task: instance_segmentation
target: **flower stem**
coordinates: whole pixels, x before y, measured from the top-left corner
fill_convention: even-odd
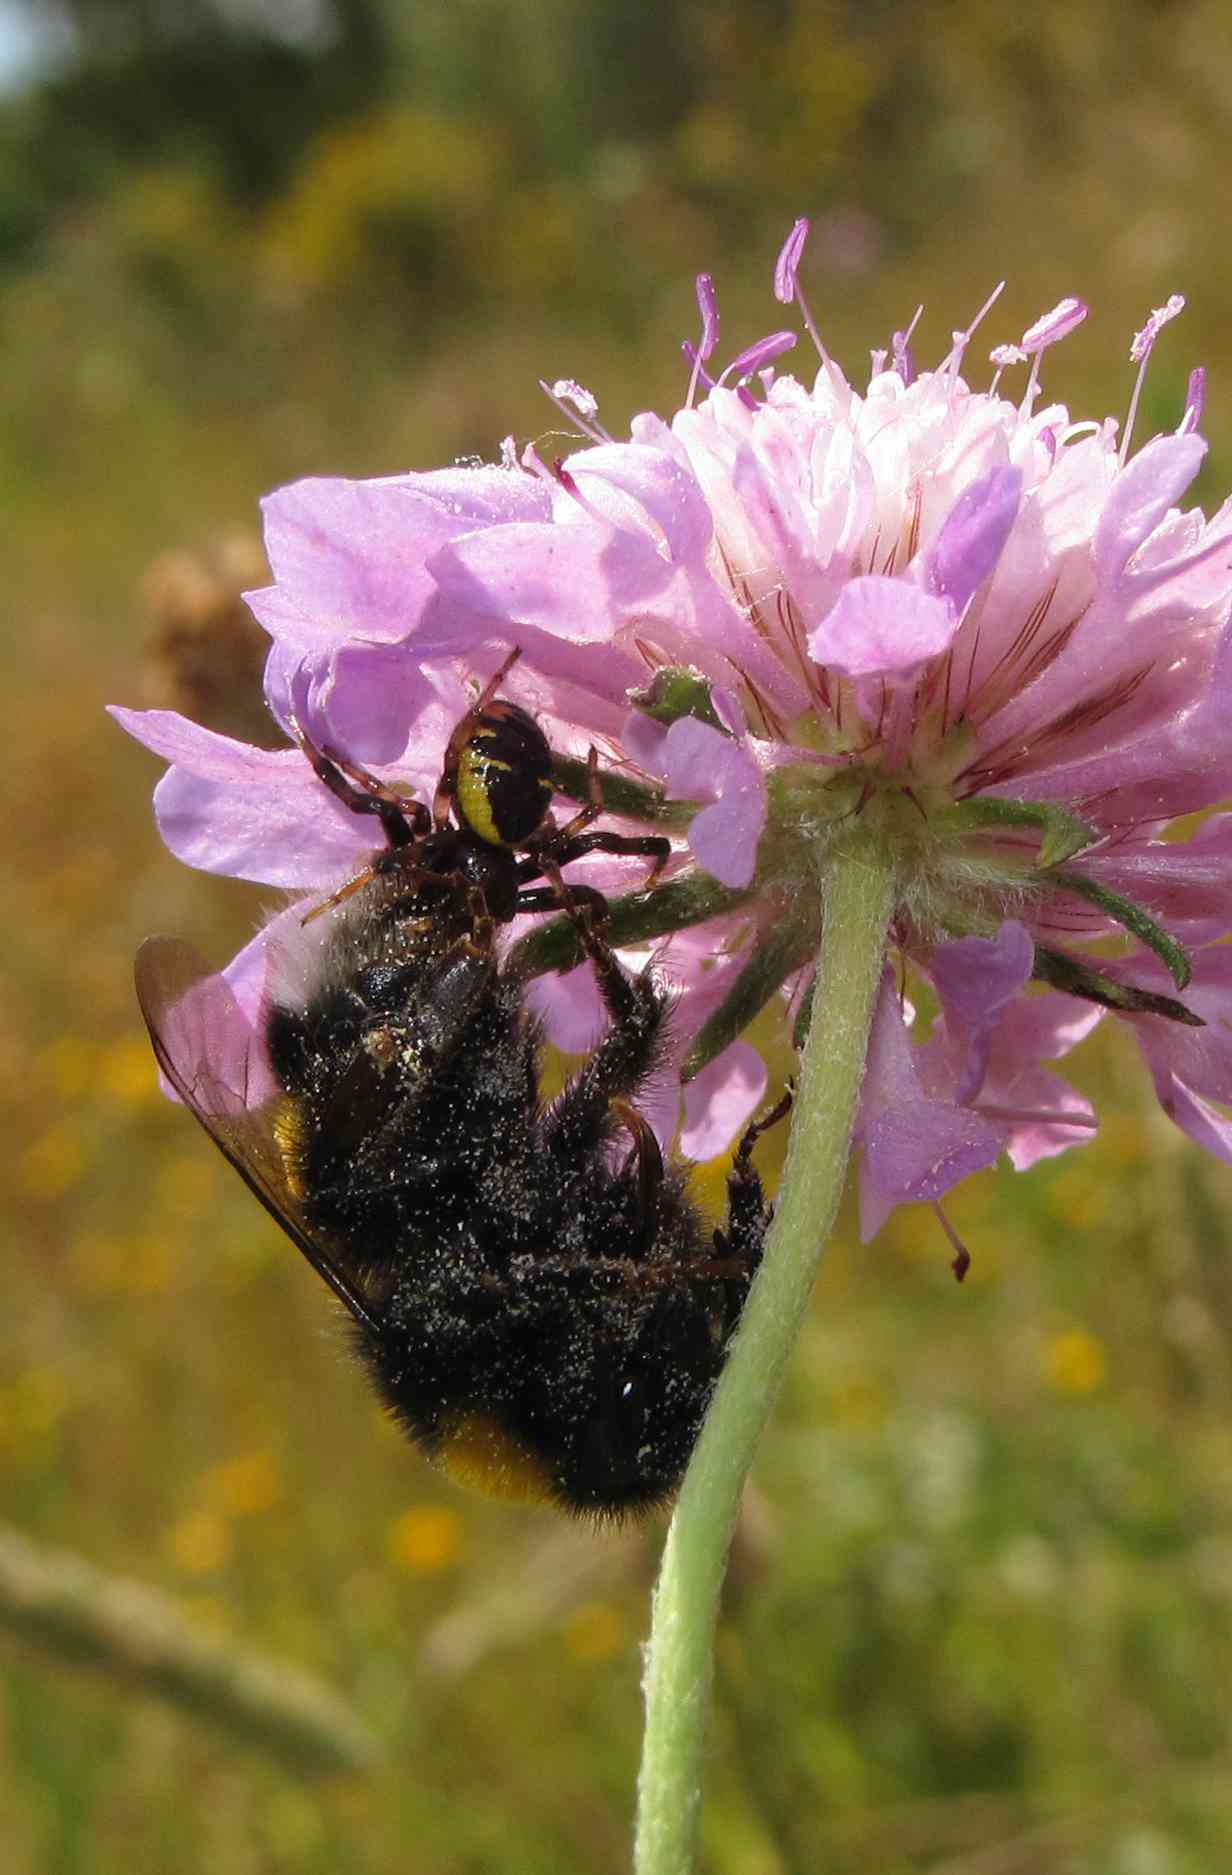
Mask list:
[[[687,1875],[692,1867],[701,1796],[701,1767],[712,1670],[713,1642],[728,1549],[747,1472],[790,1354],[841,1197],[893,899],[893,869],[871,841],[827,856],[823,945],[788,1154],[764,1257],[677,1501],[654,1598],[645,1672],[646,1715],[635,1856],[636,1875]]]

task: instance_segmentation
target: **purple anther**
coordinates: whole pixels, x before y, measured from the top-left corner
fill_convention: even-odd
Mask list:
[[[1186,303],[1184,295],[1172,294],[1163,307],[1153,309],[1145,326],[1136,334],[1131,347],[1130,356],[1131,362],[1140,363],[1148,357],[1162,328],[1183,311]]]
[[[696,295],[702,322],[701,340],[698,349],[698,355],[702,361],[708,360],[713,353],[718,342],[720,330],[720,318],[713,278],[709,273],[701,273],[696,278]]]
[[[1189,434],[1199,430],[1204,412],[1206,387],[1206,367],[1198,366],[1189,373],[1185,407],[1178,434]]]
[[[582,417],[591,419],[597,414],[598,404],[595,395],[572,379],[559,379],[552,384],[549,394],[560,404],[568,404]]]
[[[809,233],[810,224],[807,218],[800,218],[794,224],[778,255],[774,275],[774,295],[781,304],[791,304],[796,294],[796,276]]]
[[[798,336],[793,332],[783,330],[764,337],[732,360],[723,373],[720,382],[731,376],[742,378],[749,375],[796,346]]]
[[[1067,336],[1086,318],[1089,310],[1085,303],[1076,298],[1067,297],[1031,325],[1023,334],[1020,342],[1023,350],[1029,355],[1038,353]]]

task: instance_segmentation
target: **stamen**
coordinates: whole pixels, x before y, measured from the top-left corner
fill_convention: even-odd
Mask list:
[[[1135,335],[1130,352],[1130,361],[1138,363],[1139,368],[1129,407],[1118,457],[1118,465],[1123,467],[1127,459],[1147,364],[1161,330],[1184,309],[1186,302],[1183,295],[1173,293],[1162,307],[1153,310],[1145,326]]]
[[[1026,362],[1028,355],[1022,347],[1010,344],[995,346],[989,354],[989,360],[996,368],[989,389],[989,396],[995,395],[1003,370],[1019,363]]]
[[[907,328],[902,331],[895,331],[892,337],[892,352],[895,368],[902,380],[905,387],[913,383],[917,374],[914,358],[911,347],[911,340],[924,309],[922,302],[917,308]]]
[[[696,276],[695,289],[702,325],[700,344],[696,349],[687,342],[682,347],[693,366],[685,402],[685,408],[692,409],[699,377],[704,376],[709,387],[713,381],[702,370],[703,365],[712,355],[719,339],[720,323],[716,292],[711,274],[703,273]]]
[[[697,348],[688,340],[682,342],[681,350],[692,367],[692,371],[686,408],[691,408],[697,385],[699,381],[709,390],[714,389],[715,381],[702,365]]]
[[[609,443],[614,440],[596,419],[598,405],[595,396],[573,380],[561,379],[551,385],[540,379],[540,387],[566,418],[593,441],[599,443]]]
[[[779,253],[775,267],[773,292],[780,304],[789,305],[795,300],[797,288],[797,273],[810,230],[810,224],[807,218],[797,218]]]
[[[722,372],[717,382],[721,386],[733,374],[740,378],[746,378],[774,359],[794,348],[798,341],[795,332],[782,330],[766,336],[737,355]]]
[[[1095,1117],[1059,1111],[1024,1109],[990,1103],[977,1102],[971,1110],[986,1118],[1012,1125],[1029,1125],[1070,1127],[1095,1133],[1099,1125]]]
[[[1032,360],[1028,382],[1020,408],[1024,415],[1029,413],[1035,394],[1043,351],[1070,334],[1087,316],[1089,310],[1085,303],[1074,297],[1067,297],[1033,323],[1022,336],[1020,344]]]
[[[954,379],[958,376],[966,349],[977,330],[1005,289],[1006,281],[1002,280],[995,287],[966,329],[952,334],[952,348],[945,363]]]
[[[716,347],[720,332],[720,319],[713,277],[705,272],[696,277],[696,295],[702,320],[702,330],[699,356],[703,362],[708,361]]]
[[[775,297],[783,304],[795,302],[799,309],[802,320],[824,366],[829,370],[831,362],[798,281],[798,270],[811,226],[805,217],[796,221],[779,254],[775,267],[774,284]]]
[[[969,1251],[949,1221],[939,1202],[934,1199],[932,1207],[946,1236],[955,1252],[951,1267],[956,1280],[961,1284],[970,1269],[972,1259]]]
[[[1206,382],[1206,368],[1199,365],[1191,371],[1188,381],[1185,409],[1177,433],[1181,435],[1191,434],[1199,429],[1204,414]]]

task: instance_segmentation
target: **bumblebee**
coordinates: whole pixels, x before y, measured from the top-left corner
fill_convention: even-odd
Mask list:
[[[724,1228],[707,1230],[636,1104],[662,1053],[669,998],[651,970],[627,975],[603,938],[603,895],[562,880],[559,868],[589,851],[642,853],[661,866],[667,842],[593,829],[599,795],[561,828],[549,818],[551,750],[532,716],[493,695],[504,665],[451,737],[432,811],[300,738],[321,782],[356,812],[376,814],[386,839],[362,874],[327,902],[311,943],[276,963],[263,1017],[242,1060],[218,1044],[217,999],[230,994],[177,940],[149,939],[136,959],[137,992],[157,1057],[170,1082],[232,1164],[349,1311],[357,1349],[385,1403],[424,1454],[462,1484],[604,1520],[645,1511],[669,1498],[681,1478],[758,1262],[770,1215],[751,1156],[754,1140],[787,1106],[748,1128],[734,1159]],[[539,1078],[540,1027],[525,1005],[525,981],[499,954],[496,929],[519,912],[565,907],[594,966],[610,1024],[556,1100],[544,1101]]]

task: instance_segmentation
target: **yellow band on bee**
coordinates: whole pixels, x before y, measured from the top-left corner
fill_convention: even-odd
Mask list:
[[[463,1412],[452,1417],[443,1426],[437,1464],[455,1483],[495,1497],[522,1502],[543,1502],[553,1497],[549,1473],[541,1460],[527,1450],[490,1415],[478,1412]]]
[[[288,1190],[296,1201],[302,1203],[308,1195],[305,1177],[309,1141],[307,1112],[301,1100],[289,1095],[280,1100],[273,1124],[274,1138],[281,1156]]]

